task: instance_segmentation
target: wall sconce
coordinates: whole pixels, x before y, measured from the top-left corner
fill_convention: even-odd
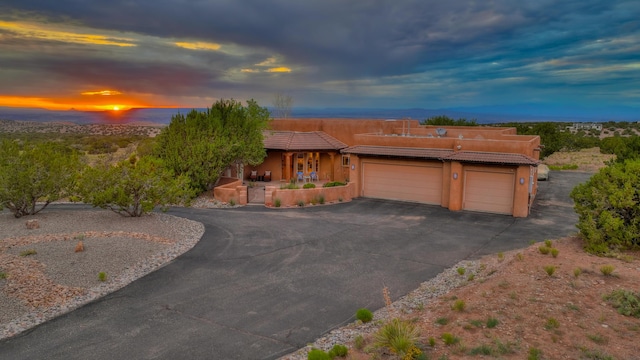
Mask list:
[[[458,179],[458,174],[459,173],[455,172],[453,174],[453,179],[456,180]]]
[[[525,179],[521,177],[519,180],[519,183],[522,185],[524,185],[525,181]]]
[[[463,147],[461,145],[457,145],[457,149],[459,150]]]

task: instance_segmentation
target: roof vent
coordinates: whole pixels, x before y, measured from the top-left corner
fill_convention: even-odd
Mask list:
[[[443,128],[436,128],[436,132],[439,137],[445,136],[447,132],[447,130]]]

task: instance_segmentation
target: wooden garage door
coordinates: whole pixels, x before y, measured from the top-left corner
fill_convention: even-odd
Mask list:
[[[396,200],[413,201],[432,204],[441,204],[442,192],[442,164],[411,163],[403,164],[396,164],[380,162],[363,162],[363,196],[368,197]]]
[[[474,170],[465,170],[464,196],[463,209],[468,210],[507,214],[512,214],[513,210],[514,185],[515,175],[513,172],[497,172]]]

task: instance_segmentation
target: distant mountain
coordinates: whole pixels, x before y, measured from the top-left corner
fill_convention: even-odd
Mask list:
[[[485,124],[511,122],[540,122],[544,121],[563,122],[640,121],[640,109],[629,107],[605,108],[571,107],[544,107],[534,104],[520,104],[522,105],[469,107],[434,109],[424,109],[420,108],[404,109],[344,108],[315,108],[301,107],[293,108],[291,118],[359,118],[400,119],[407,118],[421,120],[435,116],[444,115],[455,119],[464,118],[468,120],[474,119],[479,123]],[[173,115],[180,113],[185,114],[193,109],[187,108],[146,108],[116,111],[99,111],[91,112],[72,109],[65,111],[56,111],[34,108],[22,108],[0,107],[0,119],[23,121],[48,122],[69,122],[79,124],[147,124],[164,125],[169,124]]]

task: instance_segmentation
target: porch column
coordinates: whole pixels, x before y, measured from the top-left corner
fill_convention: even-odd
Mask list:
[[[291,173],[292,159],[293,153],[289,152],[285,153],[284,152],[285,158],[285,167],[283,175],[284,180],[288,183],[291,178],[292,174]]]
[[[334,161],[335,153],[331,152],[329,154],[330,158],[331,168],[330,177],[330,181],[335,181],[334,176],[335,169],[335,165]]]

